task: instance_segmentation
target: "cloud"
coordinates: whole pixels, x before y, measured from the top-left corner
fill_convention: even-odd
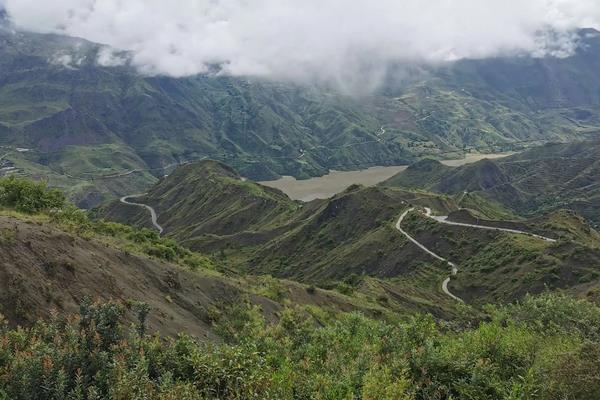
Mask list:
[[[104,46],[98,51],[97,61],[99,65],[107,67],[111,67],[122,66],[128,64],[129,60],[126,54],[121,51],[116,50],[108,46]]]
[[[581,27],[600,27],[600,2],[595,0],[265,0],[54,0],[1,0],[14,23],[23,29],[72,35],[133,52],[133,64],[145,73],[170,75],[178,77],[207,72],[218,65],[225,74],[255,76],[289,80],[326,82],[340,85],[369,87],[376,85],[390,63],[435,63],[466,58],[481,58],[507,54],[524,53],[536,56],[552,55],[564,57],[572,53],[576,45],[572,31]],[[117,53],[106,50],[101,54],[101,61],[107,65],[116,65],[123,61]]]

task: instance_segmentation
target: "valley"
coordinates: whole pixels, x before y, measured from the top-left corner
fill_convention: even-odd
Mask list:
[[[268,182],[286,176],[304,179],[380,166],[408,165],[424,157],[455,160],[471,153],[492,153],[513,151],[553,141],[579,140],[595,136],[600,128],[596,96],[599,37],[581,30],[584,45],[572,57],[561,59],[502,58],[496,64],[480,60],[467,60],[434,68],[426,65],[411,73],[401,83],[394,80],[393,67],[380,90],[359,98],[325,87],[296,85],[257,79],[202,75],[180,78],[140,75],[131,65],[105,66],[94,63],[103,46],[80,39],[18,31],[2,22],[0,29],[0,146],[27,148],[27,152],[8,152],[3,160],[12,174],[48,180],[52,186],[62,188],[76,205],[90,209],[108,200],[144,191],[178,165],[207,158],[223,161],[248,178]],[[56,53],[83,60],[81,65],[65,65],[51,61]],[[332,194],[315,187],[297,194],[304,199]],[[510,80],[515,76],[530,76],[532,80]],[[363,182],[362,178],[353,177],[348,180]],[[288,180],[276,184],[288,187]]]
[[[467,296],[473,302],[477,287],[465,288],[459,272],[456,282],[462,285],[457,293],[453,293],[454,281],[447,281],[448,273],[456,271],[457,267],[497,250],[491,250],[501,244],[512,258],[505,260],[504,268],[523,269],[524,281],[515,281],[503,294],[497,293],[496,301],[510,301],[518,298],[520,290],[537,291],[543,287],[527,283],[535,274],[545,275],[544,269],[529,271],[528,261],[517,256],[529,246],[534,249],[531,258],[547,258],[548,268],[577,268],[576,275],[582,276],[596,268],[600,236],[583,220],[573,216],[557,214],[528,219],[512,214],[499,214],[497,206],[482,199],[465,209],[460,204],[466,204],[463,191],[453,196],[386,186],[372,187],[354,185],[328,199],[305,202],[294,201],[278,190],[243,179],[233,169],[212,160],[179,168],[139,200],[154,208],[167,237],[172,237],[194,250],[216,254],[231,267],[252,274],[269,274],[277,277],[318,284],[325,288],[337,287],[340,282],[356,280],[354,290],[360,291],[366,283],[379,285],[393,280],[395,287],[404,289],[416,284],[411,290],[431,312],[439,313],[450,304],[430,303],[432,293],[419,291],[429,278],[436,295],[451,293],[451,298]],[[109,206],[96,212],[98,216],[151,228],[148,211],[114,202]],[[583,246],[587,258],[575,262],[577,256],[562,248],[564,240]],[[408,211],[416,207],[424,211],[420,219]],[[584,288],[574,281],[567,290],[580,291]],[[545,281],[545,285],[563,285],[567,282]],[[487,267],[481,264],[482,272],[476,272],[470,267],[466,274],[482,273]],[[589,290],[587,296],[598,296],[597,290]],[[542,246],[535,241],[548,242]],[[464,167],[447,167],[458,170]]]
[[[0,400],[309,400],[597,400],[600,393],[600,31],[590,27],[600,8],[578,0],[521,4],[454,2],[239,2],[55,2],[51,7],[35,1],[0,0]],[[586,26],[573,18],[583,13]]]

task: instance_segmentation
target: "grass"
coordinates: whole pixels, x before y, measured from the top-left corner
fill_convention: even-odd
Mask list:
[[[153,230],[145,229],[138,229],[130,226],[112,222],[102,221],[90,221],[84,211],[73,208],[69,208],[52,214],[50,220],[59,224],[62,228],[79,236],[98,239],[129,252],[150,256],[165,261],[175,263],[193,270],[201,269],[206,270],[216,270],[216,263],[210,258],[192,251],[178,244],[172,239],[160,237],[158,233]]]

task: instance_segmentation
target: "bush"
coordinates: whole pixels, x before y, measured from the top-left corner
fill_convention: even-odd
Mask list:
[[[65,197],[61,191],[54,189],[48,189],[45,182],[35,182],[30,180],[18,178],[14,176],[10,176],[5,178],[0,178],[0,206],[14,209],[20,212],[31,214],[54,209],[62,209],[65,205]]]
[[[571,303],[561,296],[545,295],[520,304],[493,310],[490,320],[474,328],[457,332],[441,330],[432,316],[416,316],[398,324],[376,321],[355,313],[337,315],[337,319],[325,325],[312,319],[305,310],[289,309],[281,311],[279,322],[268,325],[258,307],[239,302],[218,317],[214,331],[222,334],[225,341],[212,344],[198,343],[185,336],[170,340],[144,334],[148,307],[135,303],[138,323],[128,335],[118,322],[124,311],[117,303],[93,304],[87,301],[82,305],[79,319],[69,323],[59,319],[26,329],[0,329],[0,399],[215,399],[231,400],[252,399],[471,399],[596,399],[600,394],[600,343],[588,334],[596,327],[570,329],[568,321],[578,320],[580,324],[595,323],[599,308],[589,303]],[[548,325],[563,328],[547,330]],[[552,316],[556,307],[559,316]]]
[[[156,243],[151,245],[147,245],[145,248],[145,252],[149,255],[168,261],[174,261],[176,258],[176,251],[172,248],[163,244]]]

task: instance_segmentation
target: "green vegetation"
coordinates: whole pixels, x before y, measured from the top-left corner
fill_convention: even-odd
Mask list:
[[[13,176],[5,178],[0,178],[0,207],[11,208],[21,212],[30,214],[44,212],[55,209],[61,209],[65,204],[65,198],[62,192],[55,189],[49,190],[45,182],[35,182],[30,180],[20,179]]]
[[[403,70],[401,82],[395,81],[393,73],[378,92],[358,98],[327,89],[228,77],[197,76],[180,79],[142,76],[129,67],[102,67],[94,64],[101,46],[78,39],[24,32],[12,33],[2,28],[0,58],[0,133],[1,157],[27,176],[46,177],[52,186],[61,187],[78,206],[93,207],[110,198],[142,191],[181,162],[211,158],[226,162],[250,178],[263,179],[292,175],[301,178],[323,174],[329,169],[357,169],[369,166],[406,164],[422,156],[456,158],[471,150],[490,151],[513,149],[550,140],[567,140],[598,129],[600,125],[598,89],[600,84],[597,74],[600,43],[596,36],[582,32],[582,50],[565,59],[535,60],[520,57],[494,60],[469,60],[434,68],[419,67],[408,74]],[[52,62],[58,53],[83,62],[70,68]],[[16,152],[15,148],[28,148],[28,152]],[[386,133],[379,137],[383,125]]]
[[[226,307],[244,302],[263,306],[261,313],[268,320],[274,320],[284,305],[297,304],[326,321],[334,318],[340,310],[359,310],[382,316],[388,311],[371,299],[345,296],[336,292],[313,288],[297,283],[266,276],[245,276],[230,268],[225,255],[212,259],[181,246],[172,239],[161,237],[154,231],[136,228],[102,220],[89,220],[87,212],[66,204],[61,208],[54,208],[34,214],[25,214],[12,208],[2,209],[0,213],[0,274],[2,278],[0,296],[0,310],[12,327],[18,324],[29,326],[40,318],[49,319],[57,309],[61,316],[76,312],[82,298],[89,296],[95,299],[120,299],[128,304],[132,301],[148,302],[152,312],[149,318],[150,332],[158,332],[174,338],[182,330],[197,338],[216,339],[213,322],[219,319]],[[136,314],[128,307],[125,320],[131,322]],[[25,194],[22,199],[28,204],[30,199]],[[392,303],[396,310],[402,308]]]
[[[600,171],[600,140],[592,140],[566,144],[551,144],[533,148],[509,157],[493,160],[483,160],[475,163],[454,168],[447,167],[436,161],[420,162],[384,182],[382,186],[418,188],[455,196],[461,207],[471,208],[490,218],[499,218],[510,219],[517,215],[524,217],[530,217],[563,209],[573,210],[587,219],[594,225],[600,224],[600,213],[598,207],[600,197],[597,182]]]
[[[65,259],[49,258],[47,249],[41,252],[43,263],[34,260],[26,278],[9,275],[9,295],[2,299],[3,313],[10,312],[8,322],[0,324],[0,399],[407,399],[595,399],[599,394],[600,308],[593,303],[546,291],[557,288],[598,302],[600,250],[593,247],[598,235],[579,219],[566,213],[535,222],[539,228],[565,232],[555,244],[524,236],[444,226],[413,212],[406,218],[404,228],[431,249],[460,262],[461,273],[451,282],[452,289],[472,305],[456,304],[440,292],[440,282],[448,273],[447,265],[433,261],[395,231],[392,224],[406,207],[428,205],[445,212],[456,207],[452,199],[424,192],[355,186],[327,201],[319,201],[300,207],[278,192],[241,179],[231,170],[212,161],[187,167],[162,182],[144,199],[163,206],[183,188],[196,194],[196,213],[204,213],[217,229],[230,229],[219,222],[217,216],[244,221],[233,232],[207,233],[216,242],[241,233],[257,235],[242,248],[226,247],[218,261],[255,267],[252,272],[277,272],[271,276],[206,277],[206,269],[224,269],[213,261],[151,231],[100,220],[90,220],[86,212],[66,203],[62,196],[40,184],[13,178],[2,180],[4,207],[16,210],[19,205],[33,205],[33,215],[15,214],[32,223],[21,227],[13,219],[3,223],[12,229],[0,232],[0,245],[10,261],[36,247],[26,238],[55,237],[58,243],[77,245],[76,252],[88,253],[91,261],[101,260],[92,272]],[[77,319],[61,313],[23,328],[14,328],[24,313],[47,309],[47,303],[66,307],[49,284],[55,279],[68,279],[70,286],[89,288],[90,282],[126,301],[103,304],[82,300]],[[199,341],[183,334],[176,338],[147,333],[150,320],[154,330],[167,329],[175,321],[184,328],[204,323],[210,339]],[[152,267],[148,258],[125,258],[130,252],[186,266],[185,273],[165,264]],[[132,286],[115,293],[113,274],[125,273]],[[141,284],[151,305],[125,295],[128,289],[137,294]],[[304,286],[278,278],[288,275],[314,284]],[[44,222],[60,228],[61,233],[52,234]],[[478,307],[490,298],[502,304]],[[143,266],[129,271],[128,261]],[[275,240],[267,234],[271,229],[279,233]],[[120,260],[119,268],[112,267],[110,259]],[[536,297],[526,296],[527,291],[544,293]],[[241,218],[251,208],[253,219]],[[27,266],[17,260],[18,273]],[[174,211],[183,206],[173,200]],[[264,216],[281,216],[273,222]],[[121,249],[108,253],[101,248]],[[183,222],[185,214],[174,214]]]
[[[459,273],[451,280],[450,287],[452,291],[470,304],[504,303],[518,300],[528,293],[540,293],[546,290],[562,290],[573,295],[595,301],[599,298],[598,285],[600,258],[600,243],[597,232],[591,230],[580,218],[559,214],[512,227],[522,230],[535,231],[539,224],[547,229],[551,224],[552,228],[547,231],[559,236],[558,242],[548,242],[531,236],[441,224],[416,213],[411,213],[405,220],[403,227],[417,240],[428,248],[458,265]],[[481,221],[484,225],[496,222]]]
[[[137,229],[130,226],[112,222],[90,220],[86,211],[77,208],[67,202],[62,192],[56,189],[49,189],[44,182],[36,182],[11,176],[6,178],[0,178],[0,206],[9,209],[28,214],[43,214],[65,229],[72,231],[83,237],[100,236],[110,238],[112,243],[129,251],[144,253],[162,260],[178,263],[194,269],[199,268],[214,268],[213,262],[208,258],[179,245],[173,239],[161,238],[157,232],[147,229]]]
[[[237,269],[256,274],[267,274],[315,283],[328,288],[338,287],[343,291],[349,291],[337,282],[351,274],[381,276],[394,274],[380,272],[385,269],[398,270],[402,261],[412,264],[423,259],[412,260],[404,238],[394,229],[393,223],[410,202],[429,204],[443,210],[454,208],[452,200],[430,194],[359,186],[354,185],[331,199],[304,204],[293,201],[280,191],[243,179],[229,167],[214,161],[203,161],[179,168],[152,188],[140,201],[153,205],[160,217],[161,224],[168,228],[169,235],[189,248],[214,255]],[[108,219],[144,226],[148,223],[148,213],[141,209],[114,202],[107,207],[96,211],[96,215]]]
[[[385,309],[435,312],[445,316],[455,315],[455,310],[448,298],[440,293],[440,286],[449,268],[408,242],[393,226],[404,210],[411,207],[432,207],[438,214],[449,214],[468,223],[477,223],[477,218],[487,215],[507,217],[511,215],[500,206],[476,194],[446,196],[420,190],[406,190],[398,188],[352,186],[332,198],[303,204],[292,201],[280,192],[241,178],[230,168],[213,160],[182,166],[154,187],[140,200],[155,207],[170,236],[189,248],[212,255],[221,267],[256,275],[264,274],[275,277],[260,284],[264,288],[257,293],[279,302],[283,296],[276,281],[281,278],[291,279],[360,299],[367,304],[378,304]],[[405,217],[404,228],[430,249],[457,264],[461,272],[451,283],[452,290],[472,303],[507,302],[521,298],[527,293],[540,293],[546,287],[565,290],[574,295],[593,300],[600,296],[600,277],[596,271],[600,258],[600,235],[577,216],[566,211],[530,220],[484,222],[558,238],[556,246],[535,238],[440,224],[415,212]],[[144,209],[115,202],[96,214],[110,219],[143,225],[150,221]],[[474,214],[458,208],[457,203],[465,204],[468,197],[480,212]],[[417,169],[435,171],[436,161],[424,161]]]
[[[354,399],[375,400],[468,398],[473,399],[595,399],[600,393],[599,366],[600,356],[600,309],[591,304],[561,296],[547,294],[540,297],[529,297],[519,304],[488,308],[488,321],[479,323],[473,328],[452,328],[438,324],[430,316],[419,315],[397,323],[378,322],[357,314],[343,314],[334,322],[318,328],[311,316],[292,308],[285,310],[276,324],[267,324],[253,308],[239,309],[218,322],[225,333],[232,326],[236,335],[227,335],[227,342],[220,344],[197,343],[185,336],[170,341],[143,335],[147,308],[135,304],[139,319],[134,329],[128,330],[118,323],[124,309],[115,303],[93,304],[84,301],[78,318],[72,322],[59,318],[48,323],[40,322],[32,328],[11,330],[4,327],[0,333],[0,395],[7,399],[255,399]]]
[[[600,271],[599,235],[584,220],[565,212],[539,217],[543,213],[567,207],[598,224],[598,141],[544,146],[511,157],[457,168],[442,167],[434,160],[421,161],[380,188],[351,187],[331,199],[305,204],[292,201],[282,193],[245,180],[232,169],[215,161],[171,167],[186,161],[210,158],[227,162],[249,177],[274,178],[286,173],[301,178],[336,169],[405,163],[423,156],[452,158],[473,150],[514,149],[538,142],[572,139],[599,129],[599,39],[582,31],[585,51],[551,62],[521,58],[464,61],[418,73],[367,98],[356,99],[320,89],[225,77],[198,76],[182,79],[142,76],[128,67],[106,68],[94,64],[99,46],[77,39],[0,30],[0,168],[11,173],[46,178],[43,184],[12,177],[0,179],[0,285],[0,306],[7,319],[0,326],[0,400],[17,399],[474,399],[597,399],[600,395]],[[476,211],[464,218],[502,218],[543,233],[554,232],[559,241],[551,244],[531,237],[445,226],[415,214],[406,218],[406,229],[429,248],[460,265],[449,287],[469,305],[456,304],[439,290],[449,266],[433,259],[394,230],[394,222],[406,208],[426,206],[445,214],[466,206]],[[169,236],[89,217],[48,186],[65,188],[68,198],[87,208],[117,195],[138,192],[159,181],[140,201],[156,208]],[[148,215],[140,208],[115,203],[95,214],[147,227]],[[83,65],[68,69],[48,61],[58,53],[82,55]],[[89,294],[120,302],[101,304],[85,300]],[[68,316],[79,302],[79,317]]]
[[[161,237],[156,231],[144,228],[140,229],[113,222],[101,221],[91,221],[86,212],[69,205],[64,209],[52,213],[51,221],[56,222],[62,227],[85,237],[97,237],[107,239],[114,245],[128,251],[146,254],[165,261],[177,263],[193,269],[202,268],[214,269],[215,265],[210,258],[203,256],[180,245],[172,239]]]

